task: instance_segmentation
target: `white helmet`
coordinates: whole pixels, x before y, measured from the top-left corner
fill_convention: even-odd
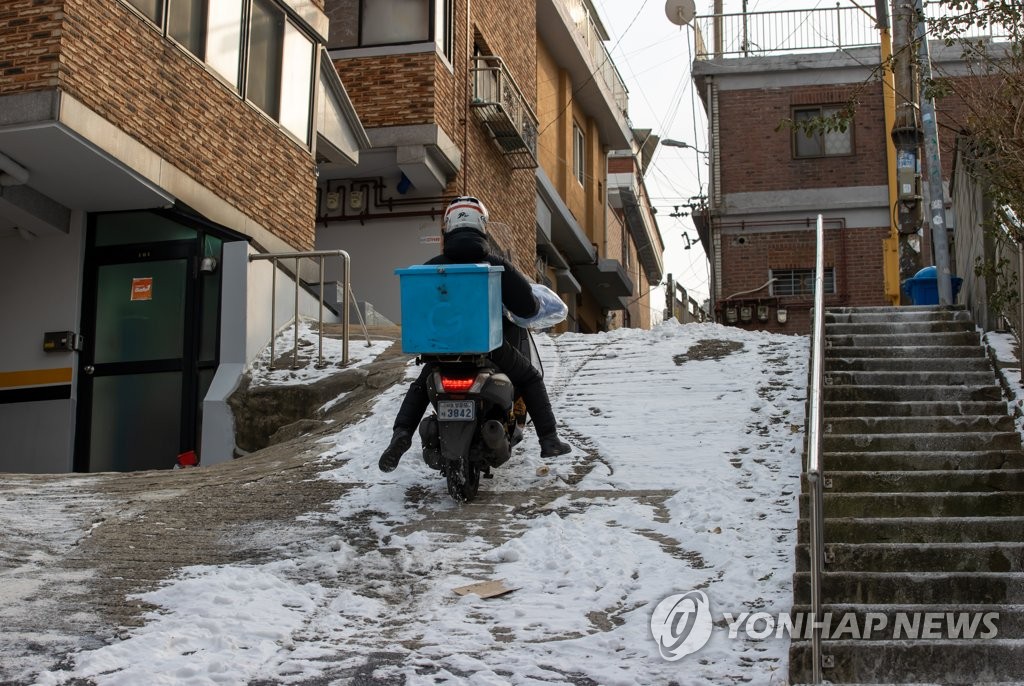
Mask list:
[[[468,196],[460,196],[453,199],[446,210],[444,217],[444,233],[450,233],[459,229],[472,229],[486,235],[486,226],[489,216],[487,209],[481,201],[474,197]]]

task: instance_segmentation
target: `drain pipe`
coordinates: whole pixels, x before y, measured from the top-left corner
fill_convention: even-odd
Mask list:
[[[29,171],[24,167],[0,152],[0,186],[8,186],[23,185],[27,183],[29,179]]]

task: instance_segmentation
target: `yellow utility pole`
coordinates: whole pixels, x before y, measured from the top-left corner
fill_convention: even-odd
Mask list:
[[[899,231],[895,209],[898,201],[896,150],[895,145],[890,133],[895,126],[896,108],[895,80],[892,59],[892,47],[888,7],[886,0],[880,0],[876,5],[878,12],[877,22],[880,30],[881,52],[881,60],[883,67],[883,108],[884,112],[888,190],[888,213],[890,228],[889,236],[882,241],[883,257],[884,295],[891,305],[899,305],[901,296],[899,256]]]

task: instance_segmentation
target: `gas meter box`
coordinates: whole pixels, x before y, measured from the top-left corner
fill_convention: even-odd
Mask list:
[[[486,353],[502,345],[501,267],[487,264],[450,264],[446,265],[421,265],[395,270],[400,279],[402,341],[403,352],[409,354]]]

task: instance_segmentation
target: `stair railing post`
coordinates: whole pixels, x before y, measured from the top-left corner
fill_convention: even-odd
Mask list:
[[[342,367],[349,363],[349,341],[350,329],[349,322],[351,262],[349,254],[343,250],[322,250],[303,252],[255,254],[249,256],[249,261],[270,260],[272,264],[271,293],[271,335],[270,368],[274,367],[275,357],[276,319],[276,284],[279,259],[295,259],[294,275],[295,281],[294,314],[293,369],[298,367],[298,335],[300,295],[300,260],[306,258],[319,258],[320,279],[319,314],[319,366],[324,367],[323,350],[324,263],[324,257],[343,257],[343,285],[344,289],[342,321],[343,343],[343,354]],[[367,332],[367,346],[371,345]]]
[[[821,592],[824,558],[824,536],[821,455],[823,421],[822,404],[824,341],[824,242],[823,219],[819,213],[816,228],[816,254],[810,397],[810,412],[807,449],[808,455],[807,477],[810,507],[809,558],[811,586],[811,643],[812,683],[821,683],[823,658],[821,642],[822,615],[821,610]]]
[[[271,333],[271,344],[269,368],[273,369],[275,361],[276,327],[276,277],[278,269],[278,260],[274,258],[271,264],[272,269],[271,298],[271,319],[270,323]]]

